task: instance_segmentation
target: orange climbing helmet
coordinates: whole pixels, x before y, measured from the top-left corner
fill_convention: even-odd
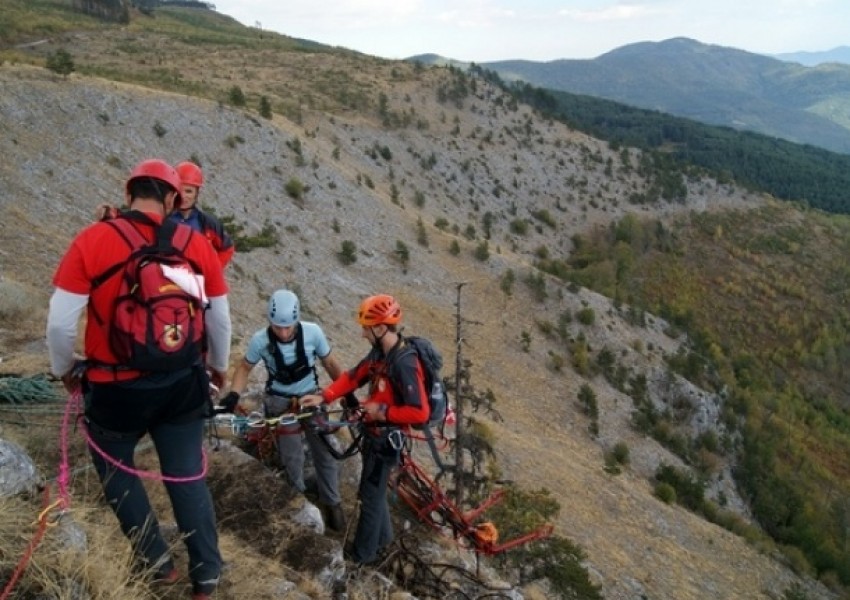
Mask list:
[[[370,327],[383,324],[388,325],[395,325],[400,322],[402,314],[400,305],[392,296],[384,294],[367,297],[361,304],[358,313],[358,322],[361,326]]]
[[[179,206],[182,201],[181,186],[181,179],[176,169],[166,162],[160,159],[146,159],[138,164],[132,171],[125,184],[125,189],[129,194],[131,184],[134,180],[144,178],[149,178],[161,181],[169,185],[177,194],[175,201],[175,207]]]
[[[195,186],[199,188],[203,186],[204,180],[203,174],[201,168],[193,162],[185,161],[180,163],[175,167],[183,184]]]

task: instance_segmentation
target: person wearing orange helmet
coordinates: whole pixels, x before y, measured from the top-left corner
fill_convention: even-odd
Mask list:
[[[176,225],[185,241],[179,252],[197,271],[208,305],[203,318],[208,352],[191,358],[191,362],[146,368],[127,362],[113,344],[113,322],[125,274],[122,269],[130,262],[135,248],[122,232],[132,227],[150,246],[157,240],[165,218],[181,200],[181,181],[175,169],[163,160],[149,159],[136,165],[125,184],[126,211],[114,217],[127,223],[96,222],[78,233],[63,256],[53,278],[55,289],[50,301],[46,332],[52,374],[60,378],[70,393],[82,387],[85,394],[85,419],[93,462],[103,487],[105,499],[115,513],[125,535],[130,539],[137,566],[156,580],[175,582],[178,578],[169,543],[164,539],[155,514],[134,465],[134,453],[140,439],[147,433],[154,442],[178,527],[187,548],[194,600],[210,599],[218,583],[222,562],[219,550],[213,501],[203,475],[204,460],[202,450],[204,423],[210,407],[210,382],[224,387],[229,360],[231,326],[227,286],[220,261],[210,244],[198,234]],[[86,310],[84,378],[78,370],[74,350],[79,319]]]
[[[197,204],[200,190],[204,183],[204,177],[201,168],[193,162],[185,161],[178,164],[176,168],[182,183],[181,189],[183,200],[178,208],[168,217],[176,221],[187,225],[201,233],[210,241],[217,253],[223,267],[227,266],[236,250],[233,241],[225,230],[221,222],[215,217],[201,210]]]
[[[380,294],[365,298],[359,308],[357,321],[361,328],[361,335],[371,344],[371,350],[353,369],[344,372],[319,394],[305,395],[299,401],[304,408],[334,401],[368,384],[368,396],[362,406],[367,425],[362,452],[363,463],[359,491],[361,506],[356,532],[350,551],[351,560],[363,564],[373,563],[378,559],[380,551],[392,541],[393,533],[386,493],[389,476],[393,468],[398,464],[403,437],[402,427],[423,424],[429,419],[429,405],[426,393],[423,367],[415,352],[405,341],[399,330],[402,314],[400,304],[390,295]]]

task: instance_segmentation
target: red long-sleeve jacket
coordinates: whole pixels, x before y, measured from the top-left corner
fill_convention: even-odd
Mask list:
[[[374,349],[352,369],[343,373],[333,382],[323,390],[322,395],[325,402],[331,402],[365,385],[369,384],[367,402],[377,402],[387,406],[385,417],[387,422],[398,425],[420,425],[428,420],[430,411],[424,383],[425,379],[422,366],[414,350],[406,345],[402,337],[386,356],[380,349]]]

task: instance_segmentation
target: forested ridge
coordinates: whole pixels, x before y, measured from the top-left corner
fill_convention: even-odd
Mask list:
[[[670,359],[670,366],[690,380],[725,397],[723,418],[731,433],[718,439],[684,439],[674,433],[676,418],[643,405],[636,414],[636,425],[680,454],[687,462],[706,473],[711,470],[711,453],[736,456],[735,478],[759,523],[801,571],[813,569],[823,580],[850,584],[850,511],[847,458],[850,454],[850,407],[846,397],[850,376],[845,366],[850,358],[850,312],[847,305],[850,277],[846,264],[850,224],[845,216],[809,211],[802,213],[787,203],[779,203],[756,211],[693,215],[670,225],[629,217],[575,239],[576,251],[562,263],[552,260],[538,262],[539,267],[566,280],[590,287],[640,311],[662,315],[690,335],[691,350]],[[712,518],[715,509],[701,499],[690,507]],[[636,382],[628,383],[629,393],[635,398]]]
[[[631,146],[673,159],[682,171],[694,165],[716,176],[722,181],[733,181],[751,189],[764,191],[780,199],[800,202],[811,207],[834,213],[850,214],[850,156],[755,133],[709,125],[659,112],[636,108],[604,99],[538,88],[527,84],[504,84],[497,74],[477,69],[486,78],[512,90],[522,102],[527,102],[550,116],[615,146]]]

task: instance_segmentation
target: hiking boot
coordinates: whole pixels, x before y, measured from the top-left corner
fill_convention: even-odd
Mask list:
[[[332,530],[338,532],[344,531],[346,526],[346,520],[344,511],[340,502],[336,504],[327,506],[327,527]]]
[[[151,581],[152,584],[157,585],[171,585],[177,583],[180,578],[179,572],[176,568],[172,567],[170,569],[166,569],[155,574]]]
[[[219,578],[215,578],[207,581],[194,581],[192,585],[192,600],[207,600],[212,598],[219,583]]]

